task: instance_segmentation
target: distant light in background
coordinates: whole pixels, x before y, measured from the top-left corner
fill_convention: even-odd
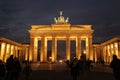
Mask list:
[[[86,50],[85,51],[84,49],[83,54],[86,54]]]

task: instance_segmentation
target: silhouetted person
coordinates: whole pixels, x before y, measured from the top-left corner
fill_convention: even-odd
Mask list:
[[[90,69],[92,61],[88,59],[86,62],[88,72],[89,70],[90,72]]]
[[[113,70],[113,74],[114,74],[116,80],[120,80],[120,59],[118,59],[116,55],[113,55],[113,59],[110,64],[110,66]]]
[[[70,64],[71,72],[71,74],[73,78],[73,80],[77,80],[77,78],[79,74],[79,69],[78,62],[77,58],[76,58],[72,60]]]
[[[26,60],[25,65],[23,69],[23,73],[25,76],[25,80],[29,80],[29,77],[32,71],[31,65],[29,61],[27,61]]]
[[[2,60],[0,60],[0,80],[2,80],[4,78],[5,74],[5,66]]]
[[[6,69],[7,71],[6,80],[14,80],[14,62],[13,55],[12,55],[7,59],[6,64]]]
[[[21,66],[19,59],[16,57],[14,59],[14,79],[17,80],[18,80],[19,75],[22,69]]]
[[[66,62],[67,67],[69,67],[70,63],[70,61],[68,59]]]
[[[87,76],[85,76],[86,72],[86,61],[84,56],[82,55],[79,57],[82,58],[78,60],[79,70],[79,72],[80,80],[85,80],[83,79]]]

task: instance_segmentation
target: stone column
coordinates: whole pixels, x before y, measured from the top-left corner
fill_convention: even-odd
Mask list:
[[[81,40],[78,36],[78,38],[76,38],[76,58],[79,59],[80,59],[81,53],[81,49],[82,51],[81,46]]]
[[[57,40],[54,36],[52,39],[52,57],[51,55],[52,59],[52,62],[55,62],[57,59]]]
[[[29,55],[28,52],[29,54],[28,50],[29,50],[26,46],[26,48],[25,51],[26,49],[25,54],[25,60],[28,60]]]
[[[15,47],[16,51],[16,56],[18,59],[18,46]]]
[[[11,51],[10,49],[11,54],[9,55],[13,55],[13,45],[11,45]]]
[[[112,44],[109,44],[110,50],[110,63],[112,59]]]
[[[68,36],[66,39],[66,60],[69,60],[70,62],[70,38]]]
[[[110,49],[110,45],[106,45],[108,46],[108,64],[110,61],[111,54]]]
[[[41,51],[40,58],[40,62],[47,62],[47,39],[44,37],[42,37],[41,40]]]
[[[102,59],[106,62],[107,62],[107,58],[106,60],[107,56],[106,51],[106,46],[103,46],[103,51],[104,59]]]
[[[9,49],[8,58],[11,54],[11,43]]]
[[[30,55],[29,53],[30,57],[29,55],[29,61],[33,61],[33,57],[32,57],[34,53],[34,38],[30,38]],[[19,50],[19,58],[20,56],[20,48]]]
[[[115,53],[118,57],[119,59],[120,57],[118,53],[119,52],[118,49],[118,42],[114,43],[114,49]]]
[[[15,45],[13,45],[13,49],[12,49],[14,57],[15,55]]]
[[[94,60],[93,61],[97,62],[97,48],[95,48],[94,56]]]
[[[0,60],[1,58],[2,54],[1,56],[2,52],[2,48],[1,50],[2,46],[2,43],[0,41]]]
[[[47,62],[47,38],[44,39],[45,44],[44,47],[44,62]]]
[[[16,46],[16,56],[18,59],[18,46]]]
[[[43,62],[43,58],[44,50],[43,51],[44,47],[43,49],[44,42],[44,38],[42,36],[41,41],[41,45],[40,49],[41,47],[40,51],[41,49],[40,54],[40,62]]]
[[[86,59],[90,58],[88,59],[93,60],[93,53],[92,40],[92,36],[90,36],[86,38]]]
[[[34,51],[33,58],[34,56],[33,61],[36,62],[37,62],[38,48],[38,40],[39,39],[35,38],[34,43]]]
[[[117,46],[118,52],[118,57],[120,60],[120,42],[117,42]]]
[[[37,62],[37,57],[38,45],[38,39],[36,38],[31,38],[30,43],[30,58],[28,58],[34,62]]]
[[[115,42],[114,44],[113,42],[113,53],[116,54]]]
[[[5,42],[3,45],[3,55],[2,59],[5,63],[5,58],[7,45]]]
[[[90,39],[86,38],[86,59],[90,58],[89,57],[89,40]]]
[[[5,58],[5,62],[6,60],[9,56],[10,48],[10,44],[6,44],[6,52],[4,56]]]

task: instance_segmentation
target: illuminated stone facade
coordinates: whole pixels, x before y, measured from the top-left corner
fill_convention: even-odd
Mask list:
[[[57,60],[57,46],[58,46],[57,42],[58,40],[60,41],[64,40],[66,43],[66,59],[64,60],[70,60],[71,58],[71,42],[73,39],[76,43],[76,45],[74,46],[76,50],[75,57],[77,57],[79,60],[81,55],[85,54],[86,58],[86,60],[89,59],[95,61],[93,62],[101,61],[105,61],[106,63],[110,63],[112,59],[112,55],[115,54],[120,58],[120,37],[116,37],[100,44],[92,44],[92,35],[94,31],[91,25],[72,25],[69,23],[69,19],[68,17],[65,19],[62,14],[62,10],[60,13],[60,15],[58,18],[54,18],[54,23],[50,25],[32,25],[30,31],[29,29],[30,37],[30,44],[21,44],[11,40],[1,37],[0,38],[0,59],[4,61],[5,62],[6,60],[11,54],[17,57],[22,61],[24,60],[28,60],[34,62],[39,62],[37,61],[43,62],[47,62],[48,60],[48,41],[50,41],[52,42],[51,47],[52,45],[51,51],[51,55],[49,56],[52,62],[56,62]],[[85,43],[85,48],[83,49],[82,41],[86,42]],[[39,61],[38,59],[39,56]],[[39,43],[40,41],[40,45]]]
[[[29,45],[27,44],[21,44],[11,40],[1,37],[0,38],[0,59],[5,62],[6,62],[6,59],[11,55],[13,55],[18,58],[22,61],[25,60],[29,60]]]
[[[93,44],[93,48],[94,60],[97,61],[103,61],[103,60],[108,63],[110,63],[112,59],[112,55],[114,54],[118,56],[119,60],[120,58],[120,37],[116,37],[114,38],[113,38],[103,43],[99,44]]]
[[[54,18],[54,23],[50,25],[32,25],[32,27],[29,31],[30,35],[30,60],[34,62],[37,62],[38,52],[40,52],[40,62],[47,62],[47,44],[48,40],[51,40],[52,42],[51,58],[52,60],[50,61],[55,62],[57,59],[57,40],[65,40],[66,42],[66,60],[70,60],[70,44],[71,40],[75,40],[76,42],[76,56],[79,60],[82,54],[82,50],[81,41],[84,40],[86,44],[85,47],[87,48],[85,49],[86,55],[86,59],[88,59],[88,58],[92,60],[93,60],[93,55],[92,38],[92,34],[94,31],[93,29],[92,31],[91,25],[72,25],[69,23],[69,19],[68,17],[65,19],[62,14],[62,12],[60,12],[60,17],[56,18]],[[40,46],[40,51],[38,51],[38,46]],[[41,43],[41,45],[38,44],[39,40]]]

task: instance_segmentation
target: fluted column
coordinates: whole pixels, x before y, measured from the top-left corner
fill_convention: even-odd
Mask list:
[[[93,54],[92,41],[92,36],[90,36],[86,38],[86,59],[90,58],[88,59],[93,60]]]
[[[26,48],[26,51],[25,60],[28,60],[29,58],[29,48]]]
[[[11,46],[10,50],[11,48],[10,53],[11,51],[10,55],[13,55],[13,45],[11,45]]]
[[[113,53],[116,54],[115,48],[116,50],[115,46],[115,43],[113,43]]]
[[[6,60],[9,56],[10,50],[10,44],[6,44],[6,52],[4,56],[5,56],[5,62]]]
[[[7,44],[5,43],[3,43],[3,51],[1,52],[3,52],[2,56],[3,54],[2,59],[4,61],[5,63],[5,61],[6,49]]]
[[[36,38],[31,38],[30,43],[30,58],[28,58],[34,62],[37,62],[37,57],[38,45],[38,39]]]
[[[43,62],[47,62],[47,39],[44,37],[42,37],[41,40],[41,48],[40,61]]]
[[[44,62],[47,62],[47,38],[45,38],[45,39],[44,43],[45,41],[44,50]]]
[[[15,45],[13,45],[13,54],[15,57]]]
[[[86,59],[90,58],[89,57],[89,41],[87,37],[86,39]]]
[[[103,51],[104,59],[102,59],[106,62],[107,62],[106,57],[107,56],[106,53],[106,46],[103,46]]]
[[[114,49],[115,53],[118,57],[119,59],[120,57],[118,53],[118,42],[117,42],[115,43],[114,44]]]
[[[18,59],[18,46],[16,46],[16,56]]]
[[[44,52],[43,48],[44,42],[44,38],[42,36],[41,41],[41,45],[40,49],[41,47],[40,51],[41,49],[40,54],[40,62],[43,62],[43,56]]]
[[[97,48],[95,48],[94,56],[94,60],[93,61],[97,62]]]
[[[34,38],[30,38],[30,52],[29,61],[33,61],[33,57],[32,57],[34,53]],[[19,58],[20,56],[20,48],[19,50]]]
[[[110,46],[110,63],[112,59],[112,44],[108,45]]]
[[[110,49],[109,45],[107,45],[107,49],[108,57],[107,55],[108,61],[109,64],[110,60]]]
[[[78,36],[78,38],[76,38],[76,58],[80,59],[81,53],[81,40]]]
[[[38,40],[39,39],[35,38],[34,43],[34,48],[33,61],[36,62],[37,62],[38,48]]]
[[[68,36],[66,39],[66,60],[70,60],[70,38]]]
[[[54,36],[52,39],[52,62],[55,62],[57,59],[57,40]]]
[[[120,53],[119,55],[120,51],[120,42],[117,42],[118,47],[117,45],[118,49],[117,47],[118,51],[118,57],[120,60]]]
[[[0,41],[0,60],[1,58],[2,54],[1,56],[2,52],[2,43]]]
[[[15,55],[18,59],[18,48],[19,47],[15,46]]]
[[[11,54],[11,43],[9,49],[8,58]]]

